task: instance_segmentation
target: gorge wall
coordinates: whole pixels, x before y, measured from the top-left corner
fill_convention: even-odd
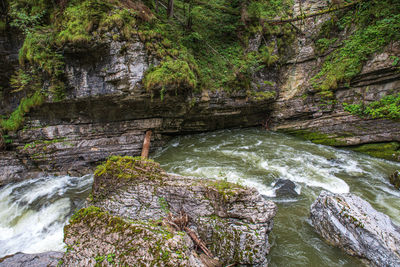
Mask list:
[[[379,151],[374,154],[392,160],[399,160],[398,143],[386,144],[389,149],[385,152],[385,142],[398,142],[400,138],[400,122],[392,120],[364,118],[353,115],[343,109],[343,103],[362,103],[366,105],[387,95],[400,93],[400,73],[398,67],[393,61],[400,53],[400,42],[392,42],[380,52],[373,54],[363,66],[359,74],[351,80],[349,84],[340,84],[333,91],[333,96],[327,100],[322,98],[318,91],[313,88],[312,81],[321,69],[324,61],[334,50],[335,46],[328,49],[321,55],[315,46],[315,39],[324,22],[334,19],[327,13],[317,19],[310,18],[296,25],[302,30],[302,34],[298,37],[293,45],[295,56],[290,59],[284,67],[280,75],[283,82],[280,87],[279,96],[274,105],[274,110],[271,116],[272,124],[271,129],[285,132],[303,137],[317,143],[338,146],[353,146],[357,150],[357,145],[375,143],[377,146],[370,146],[372,150],[364,149],[373,155],[374,149]],[[311,13],[321,8],[321,1],[307,1],[301,5],[304,13]],[[295,14],[300,15],[300,1],[294,6]],[[338,35],[337,39],[345,39],[349,33],[343,32]]]
[[[10,135],[13,141],[8,146],[8,150],[1,152],[0,166],[2,183],[48,173],[77,175],[90,172],[96,164],[111,155],[140,155],[146,130],[152,130],[151,151],[158,149],[175,134],[183,134],[237,127],[246,127],[260,125],[265,121],[272,107],[272,99],[249,99],[245,92],[230,94],[223,92],[205,92],[198,94],[188,91],[177,93],[173,90],[167,91],[161,100],[160,93],[149,92],[144,89],[140,82],[151,63],[156,63],[146,52],[141,41],[127,44],[110,40],[100,50],[71,53],[67,58],[66,72],[70,89],[65,99],[60,102],[49,101],[30,112],[26,119],[24,128]],[[124,53],[120,53],[121,47],[125,47]]]
[[[393,42],[382,51],[374,54],[364,65],[360,73],[347,84],[340,84],[333,90],[333,96],[328,100],[324,99],[312,85],[312,79],[320,70],[324,61],[334,49],[334,44],[322,53],[315,48],[315,37],[325,22],[334,19],[330,13],[324,15],[294,22],[297,33],[293,42],[287,46],[284,65],[270,67],[254,72],[251,86],[272,94],[257,98],[244,89],[231,92],[204,90],[200,92],[184,87],[168,87],[156,90],[145,90],[142,81],[148,71],[161,62],[147,50],[138,35],[129,41],[122,41],[108,34],[101,42],[89,47],[66,47],[63,53],[65,60],[65,73],[67,88],[63,101],[56,101],[50,97],[39,107],[33,109],[26,115],[23,129],[7,133],[7,146],[0,154],[0,185],[45,173],[77,175],[90,172],[96,164],[111,155],[140,155],[145,132],[149,129],[153,131],[151,146],[152,150],[162,147],[172,136],[228,128],[264,125],[271,129],[299,135],[318,143],[339,146],[352,146],[374,143],[379,151],[386,145],[390,145],[390,151],[383,156],[389,159],[399,160],[400,123],[394,120],[361,118],[344,111],[342,103],[372,102],[386,95],[400,92],[400,74],[397,67],[393,65],[393,58],[400,54],[400,43]],[[3,32],[0,39],[2,46],[0,56],[2,60],[0,68],[6,70],[0,78],[3,83],[18,63],[16,54],[22,44],[15,35],[10,35]],[[325,1],[294,1],[293,15],[316,12],[327,8]],[[2,98],[2,115],[16,108],[18,96]],[[249,43],[249,50],[258,48],[263,40],[260,36],[255,36]],[[337,38],[344,39],[352,33],[340,32]]]

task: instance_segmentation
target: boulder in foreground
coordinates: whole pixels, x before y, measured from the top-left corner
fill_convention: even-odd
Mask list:
[[[256,190],[227,182],[193,178],[167,174],[157,163],[139,158],[125,157],[111,157],[107,162],[97,168],[89,207],[78,212],[65,228],[65,243],[70,248],[64,257],[64,264],[69,266],[79,264],[91,267],[100,261],[107,265],[108,259],[117,265],[164,266],[218,266],[218,262],[210,265],[215,255],[221,265],[235,264],[239,265],[266,266],[269,250],[268,235],[272,228],[277,207],[273,202],[265,200]],[[196,249],[202,245],[205,249]]]
[[[311,206],[311,220],[314,227],[319,234],[329,243],[342,249],[348,254],[366,259],[371,264],[375,266],[400,266],[400,227],[394,224],[388,216],[375,210],[369,203],[359,197],[352,194],[334,194],[323,191]]]

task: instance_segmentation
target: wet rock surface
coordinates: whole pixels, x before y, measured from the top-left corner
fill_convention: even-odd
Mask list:
[[[296,189],[296,184],[290,180],[286,179],[278,179],[275,183],[274,188],[273,186],[276,196],[279,197],[294,197],[300,195],[296,192],[295,187]]]
[[[375,210],[370,204],[359,197],[352,194],[334,194],[323,191],[311,207],[311,221],[316,231],[330,244],[340,248],[350,255],[357,256],[367,260],[371,264],[375,266],[400,266],[400,227],[394,224],[388,216]]]
[[[190,255],[194,255],[193,245],[187,240],[189,232],[194,232],[205,244],[211,252],[223,265],[236,264],[256,266],[266,266],[268,262],[266,258],[270,248],[268,236],[273,226],[273,219],[277,209],[274,203],[266,200],[254,189],[241,186],[222,181],[205,180],[166,174],[157,163],[126,157],[113,157],[97,168],[89,209],[95,207],[108,216],[126,222],[135,221],[165,227],[165,218],[182,214],[187,215],[188,220],[185,226],[189,231],[181,232],[181,240],[188,249],[184,251],[185,258],[190,259]],[[69,245],[75,247],[78,242],[73,240],[87,239],[82,233],[99,232],[91,239],[102,240],[109,240],[105,233],[111,231],[103,230],[104,220],[96,221],[86,219],[72,222],[65,229],[65,242]],[[92,246],[101,242],[93,240],[85,245],[81,245],[67,253],[64,259],[66,263],[84,262],[89,264],[89,259],[98,253],[102,254],[113,249],[105,249],[103,245]],[[171,236],[180,235],[168,225],[164,230],[171,232]],[[118,240],[117,236],[121,234],[117,231],[112,240]],[[188,262],[186,266],[195,266]],[[152,263],[153,259],[144,264]],[[146,259],[152,256],[142,256]]]
[[[61,252],[44,252],[46,253],[31,254],[19,253],[1,258],[0,261],[0,266],[3,267],[17,267],[15,266],[22,267],[56,267],[63,256],[65,254]]]

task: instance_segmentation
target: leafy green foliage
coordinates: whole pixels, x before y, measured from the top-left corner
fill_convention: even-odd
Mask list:
[[[50,0],[10,0],[9,3],[9,14],[12,19],[10,25],[17,28],[26,33],[30,32],[34,28],[43,24],[46,20],[48,16],[48,11],[51,5],[52,4]]]
[[[333,44],[337,41],[337,38],[328,39],[326,38],[322,38],[316,41],[316,48],[318,52],[322,54],[323,53]]]
[[[43,95],[39,91],[34,93],[31,97],[26,97],[22,99],[18,107],[10,116],[7,120],[1,120],[0,123],[1,128],[8,131],[14,131],[20,128],[22,125],[24,121],[24,115],[29,112],[32,108],[36,107],[42,104],[43,100]]]
[[[279,56],[273,54],[274,46],[281,48],[292,40],[287,36],[294,34],[289,30],[291,26],[262,27],[261,22],[266,19],[271,18],[290,10],[291,0],[258,1],[224,0],[217,0],[210,2],[175,0],[176,14],[180,21],[176,20],[171,21],[167,19],[165,11],[161,8],[153,22],[140,24],[138,34],[145,43],[148,50],[162,58],[169,56],[180,61],[186,61],[189,67],[187,77],[191,76],[191,71],[195,76],[197,81],[195,89],[199,91],[205,89],[230,91],[250,88],[250,81],[254,72],[278,62]],[[259,34],[263,35],[263,43],[253,51],[246,50],[250,37]],[[267,43],[268,35],[279,33],[278,43]],[[167,71],[159,74],[167,74],[164,80],[169,81],[170,76]],[[146,75],[151,76],[151,71]],[[156,84],[157,88],[161,84]]]
[[[384,97],[377,101],[375,101],[367,105],[359,104],[351,104],[343,103],[344,110],[349,112],[352,114],[362,117],[370,117],[374,119],[379,118],[383,118],[396,120],[400,119],[400,93],[396,95],[389,95]]]
[[[18,69],[15,73],[15,74],[11,76],[10,80],[10,84],[13,89],[15,89],[11,92],[29,91],[31,89],[41,85],[40,82],[38,85],[38,80],[34,79],[34,75],[31,73],[22,69]],[[35,70],[31,71],[34,72],[34,71]]]
[[[379,51],[391,41],[396,40],[400,40],[400,2],[392,0],[387,0],[383,1],[364,1],[360,3],[358,8],[353,16],[353,22],[357,26],[355,31],[347,40],[343,41],[342,46],[334,51],[325,61],[321,71],[313,78],[313,83],[315,87],[322,91],[322,94],[326,96],[332,96],[330,90],[338,87],[338,84],[343,82],[347,83],[360,72],[363,64],[368,58],[372,54]],[[343,20],[338,20],[333,24],[329,22],[330,26],[342,29],[347,27],[350,28],[349,17],[348,13]],[[335,41],[334,39],[329,40],[319,39],[316,44],[325,48]]]

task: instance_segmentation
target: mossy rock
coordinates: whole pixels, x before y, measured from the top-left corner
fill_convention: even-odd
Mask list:
[[[359,146],[350,147],[351,150],[358,152],[364,153],[374,157],[381,158],[388,160],[396,161],[400,161],[400,143],[398,142],[390,142],[388,143],[375,143],[359,145]]]
[[[327,134],[317,131],[308,130],[296,129],[286,129],[282,130],[278,130],[281,132],[298,137],[303,139],[308,140],[314,143],[319,144],[333,146],[346,146],[347,143],[342,139],[346,136],[340,137],[339,137],[334,134]]]
[[[162,179],[162,173],[164,173],[159,164],[151,160],[140,157],[123,156],[110,156],[106,162],[98,166],[94,174],[94,182],[92,190],[93,197],[95,201],[106,197],[110,192],[114,192],[118,188],[120,188],[127,184],[137,183],[141,180],[158,180]]]
[[[78,211],[71,219],[69,223],[64,229],[64,241],[68,249],[59,265],[64,266],[178,266],[195,266],[192,251],[194,247],[193,243],[189,237],[183,232],[175,231],[169,227],[162,224],[161,221],[153,221],[127,220],[109,213],[97,207],[89,206],[89,207]]]
[[[392,185],[397,189],[400,190],[400,170],[396,170],[391,176],[390,174],[389,180]]]

